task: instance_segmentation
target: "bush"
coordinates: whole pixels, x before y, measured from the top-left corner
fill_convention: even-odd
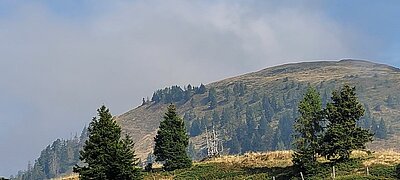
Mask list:
[[[381,177],[390,178],[397,177],[395,171],[397,167],[388,166],[380,165],[379,166],[375,166],[370,168],[370,175],[383,178]]]
[[[153,170],[152,165],[154,164],[152,163],[148,163],[145,167],[145,171],[148,172],[152,172]]]
[[[396,177],[400,179],[400,164],[398,164],[395,169],[395,171]]]

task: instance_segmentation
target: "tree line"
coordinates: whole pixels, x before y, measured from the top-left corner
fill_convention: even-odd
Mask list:
[[[203,94],[206,92],[206,88],[202,83],[199,87],[193,86],[189,84],[183,89],[179,86],[174,86],[163,88],[165,89],[160,89],[153,93],[153,95],[151,99],[152,102],[159,103],[161,102],[165,104],[175,103],[184,102],[188,101],[193,95],[198,94]]]

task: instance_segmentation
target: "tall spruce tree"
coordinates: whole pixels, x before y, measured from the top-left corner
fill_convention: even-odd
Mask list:
[[[316,164],[317,156],[317,152],[319,147],[318,142],[318,137],[322,130],[321,121],[322,123],[322,101],[319,94],[315,88],[309,87],[303,99],[299,104],[298,110],[301,116],[295,120],[294,127],[295,134],[294,135],[294,146],[293,163],[298,167],[303,170],[311,170]]]
[[[190,167],[192,165],[192,161],[188,156],[186,150],[188,146],[189,142],[189,138],[186,132],[184,122],[177,114],[175,105],[169,105],[163,121],[161,121],[159,129],[155,138],[155,143],[154,154],[156,157],[156,161],[163,162],[163,168],[168,171],[172,171],[172,170]]]
[[[105,180],[105,179],[112,180],[124,180],[141,179],[141,174],[140,169],[137,168],[138,163],[138,159],[136,158],[133,149],[133,143],[130,137],[126,134],[125,138],[121,138],[121,129],[114,120],[109,110],[104,105],[99,109],[97,110],[99,118],[94,117],[88,128],[89,139],[86,141],[82,151],[80,151],[80,158],[86,165],[81,167],[77,165],[74,168],[74,172],[79,173],[79,179],[84,180],[88,179]]]
[[[348,160],[352,150],[361,149],[365,149],[365,143],[372,141],[373,134],[367,130],[356,126],[356,122],[364,115],[364,109],[361,103],[359,102],[355,92],[355,87],[351,87],[346,85],[338,91],[334,91],[332,94],[332,103],[328,103],[325,112],[325,117],[327,121],[327,128],[322,140],[322,145],[320,154],[327,157],[328,159],[343,160]]]

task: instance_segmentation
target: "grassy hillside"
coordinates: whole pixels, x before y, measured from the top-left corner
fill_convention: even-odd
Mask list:
[[[377,64],[365,61],[348,60],[330,61],[290,64],[273,67],[216,82],[206,85],[205,92],[192,91],[188,88],[176,91],[176,87],[163,89],[160,94],[161,100],[148,102],[117,117],[117,121],[122,127],[124,132],[130,133],[134,139],[136,153],[144,161],[147,155],[151,152],[156,131],[168,104],[173,103],[177,104],[178,112],[184,117],[188,130],[191,135],[192,153],[195,158],[201,158],[205,156],[205,129],[216,129],[225,148],[223,154],[229,154],[244,153],[250,151],[264,151],[284,149],[290,149],[291,142],[291,124],[297,116],[297,105],[309,85],[317,87],[324,103],[329,102],[331,92],[346,83],[357,87],[357,95],[366,108],[366,117],[360,122],[361,126],[372,130],[381,119],[385,122],[389,136],[385,139],[377,139],[368,146],[373,149],[390,148],[399,150],[400,121],[400,70],[386,65]]]
[[[267,153],[248,153],[238,156],[224,156],[202,162],[195,163],[193,167],[189,169],[178,170],[171,172],[159,172],[147,173],[144,179],[230,179],[271,179],[274,177],[277,179],[301,179],[300,174],[293,169],[291,162],[291,151],[276,151]],[[351,160],[347,162],[339,164],[333,164],[329,162],[322,162],[321,170],[314,175],[305,175],[307,179],[330,179],[331,176],[332,166],[335,166],[336,172],[336,179],[396,179],[395,174],[395,165],[400,162],[400,154],[392,151],[384,151],[373,153],[369,155],[365,152],[357,151],[352,154]],[[368,176],[366,170],[367,166],[369,170]]]
[[[291,179],[301,179],[300,174],[293,169],[291,161],[292,151],[275,151],[264,153],[247,153],[243,155],[234,155],[224,156],[199,162],[195,162],[193,167],[186,169],[177,170],[172,172],[162,172],[160,167],[154,169],[154,172],[146,172],[144,178],[145,180],[164,179],[252,179],[271,179],[275,176],[276,180],[282,179],[286,180]],[[330,179],[332,170],[332,166],[335,166],[336,179],[341,180],[347,180],[362,179],[369,180],[374,179],[379,180],[388,179],[386,180],[396,179],[395,172],[395,167],[400,161],[400,153],[388,150],[375,152],[368,154],[362,151],[356,151],[352,153],[350,161],[338,164],[334,164],[320,159],[321,165],[321,170],[314,175],[309,175],[305,174],[305,179]],[[78,175],[76,174],[53,179],[54,180],[78,180]],[[366,170],[367,166],[369,171],[368,176]]]

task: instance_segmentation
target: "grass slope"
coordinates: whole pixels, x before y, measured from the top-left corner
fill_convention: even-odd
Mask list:
[[[300,174],[295,172],[291,162],[291,158],[292,152],[288,151],[277,151],[265,153],[248,153],[238,156],[225,156],[201,162],[196,162],[192,168],[179,170],[171,172],[161,172],[160,169],[156,169],[157,172],[147,173],[144,179],[232,179],[271,179],[275,176],[275,179],[301,179]],[[335,164],[326,161],[320,160],[321,164],[320,169],[315,175],[305,175],[306,179],[331,179],[332,166],[334,165],[336,170],[336,179],[396,179],[395,174],[395,165],[400,162],[400,154],[393,151],[382,151],[369,154],[360,151],[352,152],[351,160],[343,163]],[[366,174],[366,166],[369,170],[369,175]]]
[[[232,179],[273,179],[274,176],[277,179],[301,179],[300,174],[293,169],[291,159],[292,152],[288,151],[276,151],[265,153],[248,153],[238,156],[225,156],[201,162],[196,162],[192,168],[179,170],[171,172],[161,172],[160,169],[156,169],[157,172],[147,173],[144,179]],[[400,162],[400,154],[393,151],[382,151],[369,154],[359,151],[353,152],[350,160],[346,162],[335,164],[320,159],[321,165],[319,171],[312,175],[305,175],[306,179],[331,179],[332,166],[335,166],[336,172],[336,179],[396,179],[395,174],[395,165]],[[366,166],[369,170],[369,176],[366,172]]]

